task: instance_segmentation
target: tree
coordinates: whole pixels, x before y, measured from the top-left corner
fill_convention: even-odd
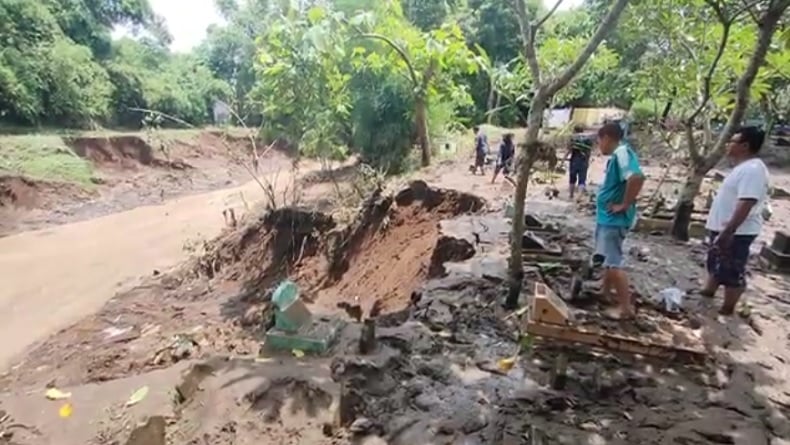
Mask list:
[[[290,11],[278,20],[273,20],[261,39],[258,54],[258,81],[252,93],[253,97],[262,107],[266,131],[274,137],[283,137],[295,146],[300,153],[325,159],[344,157],[346,152],[341,136],[344,132],[344,124],[349,112],[349,98],[348,83],[351,75],[346,71],[347,52],[345,43],[347,39],[344,24],[327,9],[317,6],[300,15],[297,11]]]
[[[517,306],[523,283],[522,237],[524,233],[524,215],[526,194],[529,178],[533,164],[545,148],[539,141],[539,132],[544,111],[553,97],[579,73],[612,28],[616,26],[621,14],[628,4],[628,0],[617,0],[578,56],[555,77],[544,77],[540,66],[536,49],[537,32],[546,22],[561,4],[559,0],[549,12],[540,19],[530,20],[523,0],[513,0],[516,14],[519,22],[525,57],[533,81],[526,137],[517,164],[518,175],[514,197],[514,212],[510,242],[509,275],[509,292],[506,305],[511,309]]]
[[[447,23],[436,29],[423,33],[405,25],[399,3],[391,2],[380,10],[381,18],[375,25],[374,32],[366,32],[358,27],[360,37],[377,41],[383,43],[387,51],[383,52],[376,49],[369,51],[362,47],[355,48],[355,53],[364,56],[364,65],[379,70],[387,66],[398,67],[410,81],[414,100],[414,123],[423,166],[429,166],[431,159],[431,151],[428,116],[430,101],[440,95],[451,96],[458,94],[458,87],[453,81],[453,76],[460,73],[475,74],[478,68],[475,55],[468,49],[461,29],[457,24]],[[393,39],[387,35],[398,36]]]
[[[663,38],[654,50],[654,62],[646,69],[654,71],[644,79],[653,79],[662,74],[662,83],[653,85],[652,97],[663,94],[666,99],[675,103],[674,109],[679,110],[686,133],[686,139],[691,165],[678,202],[671,232],[676,239],[688,240],[688,228],[694,206],[694,199],[698,193],[705,175],[723,158],[729,139],[743,120],[753,88],[764,89],[764,82],[755,82],[768,54],[773,36],[782,16],[790,5],[790,0],[771,0],[762,2],[757,25],[740,20],[753,4],[726,6],[713,0],[689,2],[684,15],[667,10],[662,17]],[[723,113],[730,114],[723,129],[714,139],[710,129],[711,120]],[[717,38],[716,44],[704,43],[694,48],[691,43],[702,41],[705,34],[712,26]],[[729,85],[737,78],[734,89]],[[701,135],[695,130],[702,127]]]

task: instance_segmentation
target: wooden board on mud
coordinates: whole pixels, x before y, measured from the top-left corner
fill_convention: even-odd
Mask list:
[[[613,352],[621,352],[665,359],[677,359],[687,362],[703,362],[707,354],[700,336],[692,330],[679,325],[668,319],[659,321],[660,328],[652,332],[644,332],[634,335],[622,330],[611,330],[599,324],[590,322],[584,323],[574,319],[571,309],[543,283],[536,283],[535,290],[530,309],[525,316],[524,325],[526,332],[534,336],[546,338],[566,344],[580,344]]]

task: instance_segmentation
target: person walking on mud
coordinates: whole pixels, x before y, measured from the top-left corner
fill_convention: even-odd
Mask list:
[[[633,304],[627,276],[623,268],[623,244],[627,233],[634,225],[636,218],[636,201],[644,182],[644,175],[641,170],[637,155],[624,139],[622,127],[615,123],[607,123],[598,130],[598,144],[602,155],[611,155],[607,163],[603,182],[597,194],[595,241],[596,255],[602,256],[605,269],[602,286],[602,294],[610,301],[611,288],[615,288],[617,307],[607,311],[606,315],[610,318],[621,320],[630,319],[635,316],[635,308]]]
[[[477,174],[478,169],[482,175],[485,175],[484,168],[488,151],[488,142],[487,137],[477,125],[473,129],[475,136],[475,162],[473,172],[473,174]]]
[[[499,146],[499,150],[497,162],[491,182],[493,185],[500,171],[503,173],[503,177],[515,187],[515,183],[510,176],[510,173],[512,169],[515,156],[515,148],[513,140],[513,132],[504,134],[503,139]]]
[[[570,160],[569,167],[569,178],[570,182],[569,189],[569,197],[573,200],[577,186],[581,192],[585,192],[587,174],[590,160],[593,142],[590,137],[584,134],[584,128],[578,125],[574,127],[569,146],[569,150],[565,160]]]
[[[757,156],[765,138],[765,133],[756,127],[744,127],[735,133],[728,143],[728,156],[734,167],[724,180],[718,190],[710,208],[706,225],[709,235],[709,245],[706,263],[708,275],[701,295],[712,298],[720,286],[724,286],[724,301],[720,309],[721,315],[732,315],[746,287],[745,275],[751,244],[761,231],[763,223],[763,209],[767,201],[769,184],[769,175],[767,167]]]

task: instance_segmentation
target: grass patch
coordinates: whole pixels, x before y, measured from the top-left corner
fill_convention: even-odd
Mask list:
[[[89,162],[79,157],[65,144],[60,136],[40,135],[26,135],[22,136],[8,136],[0,138],[0,170],[22,175],[37,179],[52,181],[70,182],[88,186],[92,185],[93,168]]]

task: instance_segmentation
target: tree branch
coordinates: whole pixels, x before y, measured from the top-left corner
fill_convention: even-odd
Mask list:
[[[686,120],[686,125],[693,128],[695,120],[707,105],[710,99],[711,93],[711,86],[712,78],[724,52],[728,42],[732,21],[725,16],[719,4],[711,0],[706,0],[705,3],[709,5],[714,11],[722,27],[722,34],[717,52],[709,67],[706,75],[703,80],[703,90],[700,102],[695,110]]]
[[[750,2],[746,1],[748,0],[743,0],[743,4],[741,8],[735,12],[733,16],[733,20],[744,12],[748,12],[750,16],[755,23],[759,24],[760,21],[757,13],[755,13],[753,8],[761,1],[757,0]]]
[[[603,40],[616,25],[629,0],[617,0],[603,20],[599,25],[596,31],[586,46],[573,63],[557,78],[552,81],[548,86],[546,92],[548,96],[552,96],[574,78],[596,50]]]
[[[773,2],[762,18],[757,41],[745,71],[738,80],[736,87],[735,105],[725,126],[718,136],[715,146],[705,158],[702,167],[707,171],[714,166],[721,158],[728,142],[740,124],[742,120],[749,102],[750,89],[767,54],[773,37],[783,13],[790,7],[790,0],[778,0]]]
[[[412,81],[415,87],[420,86],[420,82],[419,77],[404,49],[389,38],[381,34],[369,33],[364,33],[359,36],[362,37],[382,41],[392,48],[402,59],[407,66]]]
[[[535,36],[537,29],[533,27],[528,17],[524,0],[513,0],[517,18],[519,25],[522,43],[524,46],[524,56],[527,62],[533,81],[533,89],[540,86],[542,82],[541,77],[540,69],[535,48]]]
[[[544,25],[547,20],[555,13],[563,1],[564,0],[557,0],[554,6],[548,11],[544,17],[537,21],[533,26],[534,29],[537,29]]]

